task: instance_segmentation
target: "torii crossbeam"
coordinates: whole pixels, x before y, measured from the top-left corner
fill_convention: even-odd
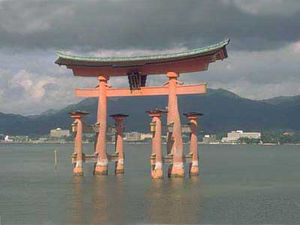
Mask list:
[[[168,95],[169,93],[169,88],[167,84],[165,86],[159,87],[151,86],[153,87],[142,87],[138,90],[132,90],[128,88],[115,88],[107,87],[106,90],[106,96],[109,97],[124,97],[145,96],[157,96]],[[201,94],[206,93],[206,83],[198,83],[200,84],[186,85],[177,85],[176,94],[179,95],[184,95]],[[80,89],[79,88],[75,90],[76,96],[77,97],[99,97],[100,93],[100,92],[99,88],[96,88]]]
[[[112,97],[151,96],[168,95],[168,108],[167,121],[169,125],[172,124],[172,131],[168,132],[167,153],[172,156],[172,161],[171,176],[184,176],[183,159],[183,145],[181,131],[181,125],[177,99],[177,95],[182,95],[201,94],[206,93],[206,83],[184,85],[177,80],[180,73],[193,72],[207,70],[209,64],[217,60],[221,60],[227,57],[226,45],[230,42],[226,40],[217,44],[203,48],[188,51],[179,53],[150,56],[124,57],[111,57],[107,58],[89,57],[74,56],[58,53],[59,57],[55,63],[67,66],[67,68],[72,69],[75,76],[93,76],[98,78],[99,82],[96,88],[84,89],[76,89],[76,97],[95,97],[99,98],[98,105],[97,120],[99,127],[96,144],[96,150],[98,157],[95,169],[95,174],[100,175],[107,174],[107,165],[108,163],[106,151],[107,110],[107,98]],[[168,78],[168,82],[161,86],[146,87],[146,77],[153,74],[166,74]],[[129,81],[129,88],[113,88],[108,85],[108,81],[111,76],[127,76]]]

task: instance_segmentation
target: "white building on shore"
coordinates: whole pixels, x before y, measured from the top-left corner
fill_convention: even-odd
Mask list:
[[[207,134],[203,136],[202,142],[205,144],[217,144],[218,142],[215,134]]]
[[[13,138],[12,140],[7,134],[4,138],[4,142],[13,142]]]
[[[50,130],[50,137],[56,138],[69,137],[70,135],[70,131],[68,130],[62,130],[61,128],[58,128]]]
[[[243,132],[242,130],[238,130],[236,131],[232,131],[228,133],[227,132],[227,137],[223,137],[221,141],[221,142],[225,142],[229,143],[236,142],[241,138],[257,139],[261,139],[261,133],[259,132]]]

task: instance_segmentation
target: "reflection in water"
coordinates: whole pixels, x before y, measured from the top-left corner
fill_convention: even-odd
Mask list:
[[[114,224],[121,224],[124,220],[124,216],[123,185],[122,187],[123,177],[121,176],[108,177],[104,176],[94,176],[91,181],[91,183],[86,180],[82,177],[73,177],[73,193],[74,195],[71,203],[72,207],[72,211],[70,220],[70,224],[108,224],[114,221]]]
[[[92,220],[92,224],[107,224],[112,222],[110,221],[114,221],[114,224],[122,224],[122,220],[124,217],[123,186],[122,185],[123,178],[122,175],[111,177],[94,177],[93,191],[92,202],[93,211]]]
[[[72,210],[71,217],[68,221],[72,224],[131,224],[132,222],[149,223],[175,223],[179,224],[190,223],[199,223],[200,203],[201,196],[199,195],[200,177],[196,177],[181,179],[182,178],[150,180],[144,183],[148,186],[142,192],[136,191],[140,188],[134,189],[135,185],[130,182],[126,184],[124,176],[99,177],[95,177],[85,180],[81,177],[73,177],[73,187]],[[145,204],[135,204],[140,200]],[[131,196],[134,198],[129,198],[125,196]]]
[[[92,212],[93,210],[92,217],[92,224],[104,224],[108,222],[110,213],[109,212],[110,209],[108,191],[107,181],[107,177],[105,176],[95,176],[93,182],[92,186],[93,185],[92,193],[92,203],[91,201],[92,207]]]
[[[83,207],[83,203],[82,194],[83,196],[82,188],[82,184],[83,178],[80,176],[73,176],[73,188],[74,186],[73,193],[73,200],[71,205],[72,207],[71,218],[71,224],[82,224],[84,223],[83,219],[83,211],[84,213]]]
[[[173,179],[157,180],[153,180],[149,191],[146,196],[149,203],[149,223],[164,223],[168,224],[171,223],[178,224],[195,223],[199,223],[199,214],[200,208],[198,204],[200,204],[200,195],[194,195],[192,190],[196,185],[199,189],[199,177],[194,177],[191,179],[185,179],[177,178]],[[197,202],[196,206],[191,206],[192,202]]]
[[[122,221],[125,216],[124,213],[125,207],[126,209],[124,202],[124,193],[123,180],[124,178],[122,174],[118,174],[120,175],[115,176],[114,183],[115,186],[113,190],[111,200],[112,198],[112,202],[110,203],[112,206],[111,210],[110,215],[116,219],[112,220],[117,222],[114,223],[121,224],[122,224]]]
[[[69,157],[72,152],[72,145],[60,145],[61,160],[57,171],[53,171],[53,151],[54,145],[0,145],[0,166],[5,169],[0,170],[0,212],[3,224],[84,224],[177,224],[299,224],[300,218],[300,197],[299,193],[300,181],[299,146],[272,146],[272,149],[266,146],[250,145],[240,145],[232,146],[222,145],[216,146],[206,145],[201,148],[202,152],[200,160],[200,177],[196,177],[181,179],[168,179],[166,175],[163,180],[153,181],[150,176],[148,155],[151,145],[127,145],[126,160],[126,172],[123,176],[117,177],[112,173],[106,177],[96,177],[92,176],[93,169],[90,164],[85,164],[85,177],[72,177],[72,172]],[[20,157],[24,163],[19,162]],[[93,149],[90,144],[89,149]]]

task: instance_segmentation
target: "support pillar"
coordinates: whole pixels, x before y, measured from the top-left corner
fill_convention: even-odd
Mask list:
[[[124,174],[124,161],[123,142],[123,119],[126,117],[128,117],[128,115],[120,114],[113,114],[115,115],[110,115],[115,121],[116,130],[115,141],[115,152],[118,156],[118,161],[116,162],[115,169],[115,174]]]
[[[107,97],[106,93],[108,77],[106,76],[98,76],[99,84],[98,88],[99,94],[98,106],[97,117],[97,123],[99,124],[99,128],[96,147],[96,151],[98,155],[94,173],[96,175],[107,175],[108,173],[108,163],[106,151],[106,141],[107,119]]]
[[[179,112],[178,107],[177,95],[176,91],[178,84],[177,78],[179,77],[179,74],[174,72],[168,72],[167,75],[169,79],[168,85],[169,85],[168,109],[168,120],[167,118],[168,125],[173,124],[172,131],[173,132],[169,132],[168,137],[167,143],[168,153],[172,152],[171,153],[173,156],[173,163],[169,170],[169,177],[184,177],[183,156],[183,144],[182,137],[181,124]]]
[[[189,172],[190,176],[198,176],[199,170],[198,161],[199,163],[198,152],[198,129],[197,118],[203,115],[204,114],[192,112],[190,113],[184,113],[184,114],[188,119],[190,123],[191,134],[190,139],[190,153],[192,156],[192,162],[190,165]]]
[[[163,178],[163,160],[161,142],[162,128],[161,119],[160,119],[162,114],[167,112],[165,111],[156,109],[156,110],[151,111],[147,111],[147,112],[152,119],[151,125],[151,131],[153,132],[152,145],[152,152],[153,154],[154,152],[155,156],[154,168],[151,167],[151,174],[153,179],[158,179]]]
[[[74,123],[72,125],[72,131],[75,132],[74,145],[74,151],[76,155],[76,160],[75,165],[73,169],[73,174],[76,176],[83,176],[83,164],[82,143],[82,121],[82,117],[87,115],[89,113],[78,111],[74,112],[72,112],[70,113],[71,117],[75,119]]]

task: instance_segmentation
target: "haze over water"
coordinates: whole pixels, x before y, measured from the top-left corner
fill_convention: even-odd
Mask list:
[[[84,164],[84,177],[73,177],[70,156],[73,150],[73,145],[69,144],[63,145],[11,145],[0,144],[0,214],[2,224],[131,224],[264,224],[300,224],[300,151],[299,146],[265,146],[243,145],[200,145],[200,176],[195,178],[175,179],[152,180],[150,175],[149,158],[151,146],[129,144],[125,145],[125,174],[121,176],[114,176],[112,164],[109,169],[109,177],[93,177],[91,164]],[[53,151],[56,147],[58,151],[58,169],[54,169]],[[91,152],[92,145],[84,145],[85,152]],[[108,146],[111,151],[113,146]]]

